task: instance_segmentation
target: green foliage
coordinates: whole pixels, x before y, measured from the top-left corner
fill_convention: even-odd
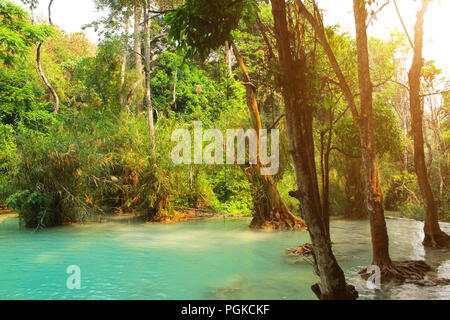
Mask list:
[[[273,18],[270,5],[252,0],[187,0],[178,8],[166,14],[165,23],[170,25],[169,37],[185,55],[175,54],[173,45],[167,41],[162,19],[154,18],[152,22],[152,55],[157,58],[151,63],[151,95],[155,113],[156,149],[151,151],[147,120],[144,114],[124,115],[120,101],[121,92],[127,94],[136,81],[144,77],[136,71],[131,42],[143,35],[129,35],[130,44],[122,33],[125,19],[129,18],[137,1],[96,1],[100,7],[111,9],[107,18],[91,25],[104,27],[102,40],[98,48],[87,41],[82,33],[68,34],[45,25],[33,26],[28,15],[24,10],[8,1],[0,0],[0,200],[8,199],[8,204],[16,209],[28,227],[41,227],[81,221],[90,213],[135,213],[149,220],[159,216],[171,216],[187,208],[206,207],[212,211],[251,215],[264,196],[261,187],[249,177],[245,167],[233,166],[172,165],[169,155],[174,145],[170,135],[177,128],[192,129],[193,121],[202,120],[204,129],[249,128],[244,86],[238,81],[240,71],[235,65],[231,66],[231,76],[223,58],[222,45],[231,40],[237,43],[248,68],[252,82],[257,88],[257,98],[264,127],[270,127],[283,112],[283,102],[276,78],[280,71],[276,65],[276,39],[272,37]],[[361,172],[359,132],[335,83],[325,54],[310,32],[309,24],[304,24],[304,47],[311,72],[308,76],[314,114],[314,135],[316,143],[329,126],[331,115],[337,121],[333,131],[330,170],[331,185],[330,198],[332,213],[355,217],[364,215],[364,183]],[[402,50],[406,51],[404,37],[386,41],[371,38],[369,42],[371,73],[374,84],[374,101],[375,135],[387,208],[420,219],[424,215],[415,176],[404,172],[400,156],[409,137],[404,137],[393,110],[403,106],[408,94],[384,82],[399,76]],[[430,177],[442,219],[447,219],[450,205],[448,187],[440,194],[437,170],[440,163],[445,187],[449,182],[448,148],[450,144],[449,95],[445,94],[439,126],[442,142],[441,162],[434,161]],[[355,41],[349,35],[340,33],[339,26],[326,27],[327,36],[353,92],[358,92]],[[280,172],[274,178],[284,201],[291,210],[296,211],[299,202],[288,195],[297,187],[289,151],[285,122],[281,120],[276,126],[281,131]],[[61,99],[62,106],[60,115],[54,115],[51,96],[36,72],[34,45],[45,40],[41,60],[47,76]],[[427,86],[434,81],[439,71],[431,62],[426,64],[423,75]],[[143,104],[143,87],[142,83],[132,96],[130,109],[134,110]],[[181,1],[154,1],[156,10],[174,9]],[[266,27],[266,40],[254,23],[256,11]],[[128,56],[123,87],[121,68],[124,56]],[[36,0],[26,0],[26,4],[35,7]]]
[[[215,204],[216,210],[228,213],[235,214],[250,215],[252,214],[253,204],[252,190],[253,188],[241,168],[233,166],[233,167],[225,166],[220,169],[215,171],[210,178],[212,189],[217,199],[217,203]]]
[[[256,1],[250,0],[237,1],[229,0],[218,0],[214,1],[204,0],[186,0],[182,6],[174,11],[166,14],[166,23],[170,25],[169,39],[178,43],[178,47],[184,51],[187,57],[192,57],[199,54],[202,59],[206,58],[212,50],[216,50],[226,42],[233,38],[231,34],[234,29],[236,29],[241,19],[246,23],[250,24],[254,18],[254,14],[257,9]]]
[[[64,131],[60,130],[56,125],[50,134],[37,133],[36,131],[27,129],[21,130],[17,135],[17,167],[8,187],[10,195],[7,200],[7,204],[18,211],[26,226],[30,228],[38,228],[59,225],[78,221],[86,215],[86,209],[79,198],[83,193],[80,188],[81,177],[80,173],[81,165],[80,153],[77,147]]]
[[[182,117],[186,121],[201,120],[205,125],[209,126],[219,119],[222,112],[227,109],[234,109],[245,107],[244,93],[242,85],[233,79],[220,78],[219,81],[213,81],[204,70],[192,63],[182,62],[180,58],[175,54],[166,51],[162,53],[158,59],[151,77],[153,102],[154,105],[157,110],[164,110],[169,115]],[[175,103],[173,97],[173,91],[176,73],[177,78],[176,91],[176,98]]]
[[[382,104],[376,104],[374,107],[374,117],[375,139],[378,156],[381,158],[387,154],[393,155],[395,156],[400,154],[403,142],[401,130],[396,116],[393,111],[389,106]],[[354,122],[353,118],[347,117],[337,123],[335,128],[336,136],[336,143],[339,149],[344,151],[349,155],[357,157],[361,156],[359,130]]]
[[[120,80],[121,52],[117,40],[107,41],[101,44],[95,57],[86,56],[68,60],[64,67],[72,68],[73,81],[75,86],[71,88],[70,92],[73,102],[80,102],[98,106],[107,106],[117,112],[120,111],[119,99],[120,85]]]
[[[27,12],[20,7],[9,1],[0,0],[0,61],[4,63],[7,66],[11,66],[18,62],[18,59],[23,58],[27,53],[30,47],[40,42],[42,42],[53,33],[53,29],[49,26],[45,25],[36,26],[31,24]]]
[[[399,211],[405,206],[409,204],[417,201],[416,192],[418,191],[418,187],[417,180],[416,176],[407,172],[402,172],[401,174],[393,176],[393,180],[385,198],[385,206],[387,210],[395,211]]]

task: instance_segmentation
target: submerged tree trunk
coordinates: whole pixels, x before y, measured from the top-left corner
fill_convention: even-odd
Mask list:
[[[293,215],[284,203],[279,193],[275,182],[271,176],[261,175],[260,169],[262,168],[258,151],[258,164],[250,167],[251,172],[246,174],[254,184],[261,184],[264,191],[264,197],[257,203],[251,224],[251,227],[257,229],[297,229],[306,227],[305,222]],[[252,85],[251,80],[244,61],[237,48],[232,41],[231,46],[237,61],[243,73],[246,88],[247,102],[249,110],[250,118],[253,128],[258,132],[262,129],[262,125],[256,98],[256,88]],[[259,151],[259,136],[257,133],[258,141],[258,149]]]
[[[308,96],[305,73],[307,67],[304,58],[293,57],[290,41],[290,34],[287,24],[286,4],[284,0],[271,0],[274,20],[274,29],[277,40],[278,52],[281,74],[278,78],[285,104],[287,127],[293,161],[296,173],[298,188],[297,194],[308,229],[314,249],[314,255],[317,273],[320,277],[320,283],[312,287],[316,295],[321,299],[357,299],[357,294],[353,287],[347,285],[344,274],[333,253],[323,217],[315,161],[314,145],[312,124],[313,120],[313,108],[310,103]]]
[[[144,70],[145,74],[145,98],[147,110],[147,117],[151,142],[151,147],[153,151],[155,148],[155,135],[154,126],[153,109],[151,95],[151,20],[149,12],[150,12],[150,1],[147,1],[144,11],[145,41],[145,49],[144,47],[145,55],[145,66]]]
[[[439,225],[437,208],[428,177],[425,159],[423,128],[423,107],[422,100],[420,96],[421,86],[420,88],[421,72],[424,63],[422,54],[423,46],[423,33],[424,17],[430,0],[423,0],[423,4],[422,8],[417,15],[417,21],[415,26],[414,49],[414,53],[413,62],[408,76],[409,80],[410,94],[410,109],[411,115],[412,131],[414,142],[414,158],[415,168],[421,193],[425,203],[426,217],[424,229],[425,236],[423,244],[426,246],[430,246],[438,248],[443,247],[450,247],[450,237],[440,229]]]

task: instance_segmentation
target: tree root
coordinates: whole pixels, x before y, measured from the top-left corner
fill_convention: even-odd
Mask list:
[[[257,230],[272,231],[298,230],[306,229],[306,223],[301,219],[291,214],[285,214],[281,215],[276,213],[274,219],[270,220],[262,219],[259,215],[255,215],[250,224],[250,228]]]
[[[293,256],[297,257],[298,256],[311,256],[313,253],[313,245],[309,243],[305,243],[304,245],[298,247],[292,248],[286,250],[286,254],[289,256]]]
[[[426,272],[431,271],[431,267],[423,261],[394,261],[389,264],[380,266],[381,276],[381,282],[384,283],[391,282],[400,283],[404,283],[410,281],[420,281],[424,279]],[[368,280],[373,274],[368,272],[368,268],[363,268],[359,273],[364,280]]]
[[[423,245],[429,247],[440,249],[450,249],[450,236],[441,230],[438,234],[425,234],[425,238],[423,242]]]
[[[355,287],[352,285],[347,284],[346,287],[345,292],[336,296],[323,295],[321,292],[319,283],[318,283],[311,286],[312,290],[319,300],[354,300],[358,299],[359,295]]]

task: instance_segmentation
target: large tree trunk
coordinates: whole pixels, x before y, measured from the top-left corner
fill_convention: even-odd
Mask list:
[[[315,161],[313,133],[312,127],[313,109],[308,98],[307,88],[305,76],[307,70],[305,60],[293,57],[289,38],[290,34],[287,24],[286,4],[284,0],[271,0],[278,48],[278,52],[281,74],[278,78],[285,104],[287,127],[291,148],[291,152],[296,173],[298,188],[297,195],[301,205],[303,216],[306,221],[313,246],[316,269],[321,281],[318,285],[313,286],[313,290],[320,299],[355,299],[357,294],[353,287],[347,286],[344,274],[333,253],[323,217]]]
[[[389,242],[386,224],[384,215],[383,198],[380,180],[379,169],[374,136],[373,103],[373,89],[370,77],[370,72],[366,26],[367,18],[367,12],[364,0],[353,0],[356,31],[357,54],[358,66],[358,77],[359,81],[361,110],[359,126],[367,191],[367,203],[371,229],[373,253],[373,264],[379,266],[390,265],[391,261],[389,254]]]
[[[421,88],[420,84],[421,78],[421,71],[424,63],[422,55],[423,45],[423,33],[424,17],[430,0],[423,0],[423,4],[422,8],[418,13],[415,27],[414,48],[414,53],[413,62],[408,76],[409,80],[410,94],[410,109],[411,115],[412,131],[414,142],[414,158],[415,168],[421,193],[425,203],[426,217],[424,229],[425,237],[423,244],[427,246],[438,247],[450,247],[450,237],[441,230],[439,226],[437,208],[428,177],[425,159],[423,128],[423,109],[422,100],[420,96]]]
[[[147,110],[147,115],[151,145],[152,150],[156,149],[155,148],[155,135],[154,126],[153,109],[151,95],[151,18],[149,13],[150,11],[150,1],[147,1],[144,11],[145,40],[145,49],[144,47],[145,55],[145,66],[144,70],[145,74],[145,98]]]
[[[276,229],[280,230],[291,229],[297,229],[306,227],[305,223],[291,213],[284,203],[279,193],[275,182],[271,176],[261,175],[260,170],[262,166],[258,152],[258,157],[257,166],[250,166],[250,172],[247,172],[247,176],[253,183],[261,185],[264,191],[264,197],[256,205],[251,227],[257,229]],[[232,41],[231,46],[237,61],[244,75],[244,82],[246,86],[247,103],[249,110],[250,118],[253,128],[258,132],[263,129],[256,98],[256,88],[251,84],[251,80],[244,61],[237,48]],[[257,134],[258,144],[258,150],[260,145],[259,136]]]

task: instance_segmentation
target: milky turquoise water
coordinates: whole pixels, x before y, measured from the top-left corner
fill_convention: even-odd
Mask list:
[[[39,232],[20,229],[16,219],[10,219],[0,223],[0,299],[315,299],[309,287],[317,280],[308,261],[296,263],[284,256],[284,250],[308,241],[307,232],[266,233],[253,231],[248,228],[249,219],[213,219],[167,225],[153,224],[138,224],[127,221],[116,221],[50,229]],[[370,242],[368,221],[332,221],[332,235],[335,253],[350,282],[356,285],[363,299],[450,299],[450,286],[420,288],[414,285],[385,287],[380,291],[371,291],[357,275],[357,271],[370,263]],[[450,278],[450,252],[443,250],[425,250],[421,244],[422,232],[422,222],[389,220],[388,225],[391,241],[391,251],[394,259],[424,259],[436,269],[434,276]],[[69,290],[65,283],[70,275],[65,272],[69,265],[78,265],[81,271],[81,290]],[[450,224],[443,224],[443,228],[450,233]]]

